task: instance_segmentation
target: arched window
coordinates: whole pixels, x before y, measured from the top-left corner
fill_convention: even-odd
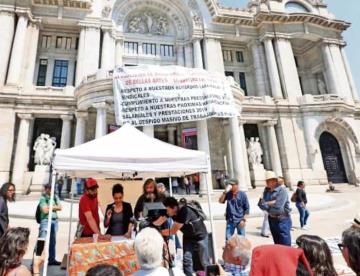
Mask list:
[[[285,8],[286,12],[293,13],[306,13],[310,12],[305,6],[299,3],[295,2],[288,2],[287,4],[286,2]]]

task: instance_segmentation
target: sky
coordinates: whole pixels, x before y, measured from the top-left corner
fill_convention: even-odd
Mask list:
[[[360,0],[325,0],[324,2],[328,4],[328,8],[331,13],[335,14],[336,18],[347,21],[353,24],[351,26],[344,34],[344,39],[347,43],[346,51],[347,55],[352,71],[353,77],[356,83],[358,94],[360,94]],[[224,6],[239,7],[245,7],[249,0],[220,0],[219,2]]]

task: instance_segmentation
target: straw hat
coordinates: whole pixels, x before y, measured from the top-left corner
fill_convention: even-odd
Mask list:
[[[274,173],[276,172],[270,171],[266,171],[265,179],[268,180],[272,179],[276,179],[278,178],[276,174]]]

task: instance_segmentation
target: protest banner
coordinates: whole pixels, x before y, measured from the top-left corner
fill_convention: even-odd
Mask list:
[[[206,118],[217,117],[228,118],[238,115],[229,83],[225,76],[220,75],[208,72],[202,69],[192,68],[187,68],[176,66],[164,66],[143,65],[132,67],[122,67],[116,68],[113,77],[114,103],[116,119],[117,124],[129,123],[136,126],[167,124],[201,120]]]

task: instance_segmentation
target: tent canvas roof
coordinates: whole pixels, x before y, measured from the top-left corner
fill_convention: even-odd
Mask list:
[[[208,172],[208,157],[204,152],[186,149],[166,143],[154,138],[148,136],[131,125],[127,124],[116,131],[112,133],[99,138],[69,149],[56,149],[52,167],[59,172],[63,172],[70,176],[79,177],[112,178],[118,178],[130,176],[136,172],[140,176],[177,176],[186,175],[198,172]]]

